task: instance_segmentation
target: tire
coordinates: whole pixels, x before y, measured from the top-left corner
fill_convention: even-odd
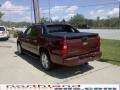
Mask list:
[[[90,63],[87,62],[83,65],[88,65]]]
[[[18,54],[22,55],[23,54],[23,50],[20,43],[17,43],[17,50]]]
[[[53,68],[53,64],[50,59],[50,57],[48,53],[44,51],[43,50],[40,54],[40,61],[42,68],[46,71],[48,71],[52,69]]]
[[[9,38],[6,38],[7,41]]]

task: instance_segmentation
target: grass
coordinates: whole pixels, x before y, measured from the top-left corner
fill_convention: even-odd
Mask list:
[[[110,40],[104,39],[102,40],[101,41],[101,49],[103,54],[101,60],[99,61],[106,62],[113,64],[118,65],[120,66],[120,40]]]

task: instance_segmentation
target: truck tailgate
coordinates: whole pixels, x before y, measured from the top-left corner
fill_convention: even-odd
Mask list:
[[[88,33],[81,32],[77,33],[53,33],[49,34],[48,38],[49,37],[57,38],[61,39],[60,38],[63,40],[66,40],[67,46],[67,52],[66,49],[64,53],[63,52],[61,53],[66,55],[64,55],[64,59],[65,58],[76,56],[78,56],[90,53],[91,52],[99,51],[100,43],[100,39],[98,35],[99,34],[93,33]],[[59,43],[54,44],[56,47],[63,46],[62,44],[58,45],[57,44]]]
[[[67,48],[68,52],[66,56],[66,57],[70,57],[75,56],[86,54],[97,51],[99,51],[100,42],[100,38],[97,36],[92,36],[94,37],[90,36],[92,37],[86,36],[82,36],[84,37],[73,39],[67,39],[67,45],[68,47]]]

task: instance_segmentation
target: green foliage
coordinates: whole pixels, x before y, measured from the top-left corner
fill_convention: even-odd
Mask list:
[[[18,35],[17,31],[14,31],[13,36],[15,38],[19,37],[18,36]]]
[[[119,54],[120,48],[120,40],[109,40],[103,39],[105,40],[102,40],[101,44],[101,48],[103,55],[102,53],[102,57],[100,61],[104,62],[108,62],[113,64],[120,65],[120,52]]]
[[[81,28],[82,25],[86,25],[90,27],[90,28],[94,28],[98,29],[96,28],[103,29],[120,29],[120,22],[119,18],[112,18],[104,19],[100,19],[100,17],[98,17],[95,19],[88,19],[83,16],[79,14],[76,15],[69,20],[70,21],[65,21],[64,19],[60,21],[58,20],[52,21],[52,23],[66,23],[70,24],[75,27],[77,28]],[[17,28],[21,27],[19,28],[25,27],[25,28],[31,25],[33,23],[25,22],[12,22],[6,21],[8,22],[2,21],[1,21],[0,25],[3,25],[9,27],[19,27]],[[44,17],[40,19],[41,23],[49,23],[49,22],[48,18]],[[4,16],[2,15],[4,14],[0,13],[0,17]]]
[[[25,27],[25,28],[31,25],[33,23],[27,22],[15,22],[5,21],[1,21],[0,25],[1,25],[9,27],[15,27],[19,28],[20,26],[20,28]],[[46,18],[41,18],[41,23],[48,23],[48,19]]]
[[[40,19],[40,22],[43,23],[48,23],[48,21],[49,23],[48,18],[44,17]]]
[[[75,27],[80,27],[78,26],[82,25],[86,23],[86,19],[81,15],[78,14],[76,15],[69,20],[69,23]]]
[[[31,25],[33,23],[25,22],[11,22],[7,21],[7,22],[2,21],[1,24],[2,25],[9,27],[21,27],[19,28],[23,27],[27,27]]]
[[[100,19],[100,17],[97,17],[97,19],[87,19],[85,18],[81,15],[78,14],[76,15],[69,20],[69,23],[74,26],[78,28],[82,25],[87,25],[91,27],[92,28],[100,28],[98,29],[103,28],[107,28],[107,29],[111,28],[112,29],[113,28],[118,29],[119,28],[120,30],[120,20],[117,18],[112,18],[104,19]]]
[[[97,21],[99,20],[93,20],[92,27],[95,28],[109,28],[107,29],[112,28],[110,29],[115,28],[117,28],[115,29],[120,28],[120,20],[117,18],[110,18],[108,19],[104,19]]]
[[[10,30],[9,33],[13,35],[14,38],[17,38],[20,34],[22,31]]]
[[[1,12],[0,13],[0,20],[4,14]]]

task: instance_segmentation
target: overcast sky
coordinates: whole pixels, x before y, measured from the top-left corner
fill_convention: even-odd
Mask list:
[[[62,20],[64,18],[65,20],[69,20],[72,17],[78,13],[83,15],[87,18],[92,19],[94,19],[99,16],[101,19],[109,17],[117,17],[118,15],[119,10],[118,7],[118,0],[50,0],[50,6],[51,16],[52,20]],[[30,22],[34,20],[33,15],[33,11],[31,16],[31,11],[33,10],[31,6],[32,4],[32,0],[0,0],[1,8],[0,6],[0,11],[4,13],[5,14],[2,19],[2,20],[7,21],[15,21],[19,22],[20,21],[26,21]],[[47,17],[49,16],[48,11],[49,13],[49,7],[48,0],[39,0],[40,6],[40,11],[42,18],[43,16]]]

